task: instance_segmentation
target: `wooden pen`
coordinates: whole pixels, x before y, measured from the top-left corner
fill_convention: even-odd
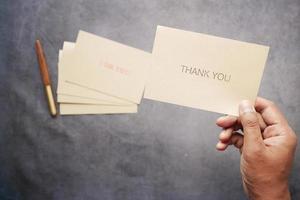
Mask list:
[[[40,41],[38,40],[36,40],[35,44],[36,52],[39,64],[39,66],[43,83],[45,88],[45,91],[51,116],[55,117],[57,114],[57,112],[52,90],[50,77],[46,60],[44,52]]]

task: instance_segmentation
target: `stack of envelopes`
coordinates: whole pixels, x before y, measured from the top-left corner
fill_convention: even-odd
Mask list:
[[[232,115],[238,115],[238,105],[241,100],[248,99],[254,103],[259,87],[268,53],[270,47],[198,33],[180,30],[158,25],[152,54],[79,30],[76,43],[65,42],[59,54],[58,99],[61,114],[98,114],[121,113],[136,113],[145,89],[145,98],[195,108]]]
[[[145,83],[145,78],[149,65],[150,54],[146,52],[130,47],[118,43],[80,30],[78,36],[76,43],[64,42],[63,49],[59,52],[58,75],[58,83],[57,94],[60,105],[60,113],[64,115],[71,114],[98,114],[121,113],[136,113],[138,104],[140,103],[143,94]]]

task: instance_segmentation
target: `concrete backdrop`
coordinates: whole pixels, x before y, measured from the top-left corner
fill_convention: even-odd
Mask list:
[[[271,49],[260,88],[259,95],[275,101],[286,115],[291,125],[299,136],[300,128],[300,80],[300,0],[265,0],[261,1],[239,0],[181,0],[127,0],[0,0],[0,120],[0,199],[44,199],[69,200],[93,199],[152,200],[233,199],[245,199],[241,184],[239,168],[239,154],[233,147],[223,153],[216,152],[215,147],[220,129],[214,123],[219,114],[143,99],[138,114],[118,115],[72,116],[53,119],[49,116],[34,48],[34,41],[39,37],[43,42],[55,88],[57,80],[57,71],[58,49],[62,47],[63,41],[74,41],[79,28],[122,43],[151,52],[157,24],[245,41],[268,45]],[[293,199],[300,199],[300,153],[298,148],[290,183]]]

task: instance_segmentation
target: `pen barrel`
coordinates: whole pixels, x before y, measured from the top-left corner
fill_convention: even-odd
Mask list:
[[[45,85],[46,96],[47,98],[48,104],[50,111],[50,112],[53,117],[57,115],[56,105],[55,104],[52,90],[51,85]]]
[[[50,85],[51,83],[46,60],[42,46],[40,41],[38,39],[35,44],[37,56],[40,68],[41,76],[42,76],[42,80],[44,85]]]

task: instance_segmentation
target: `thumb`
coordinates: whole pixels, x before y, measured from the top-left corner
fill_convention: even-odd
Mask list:
[[[241,123],[243,127],[244,137],[244,146],[247,148],[248,145],[252,147],[259,145],[263,143],[263,140],[261,132],[259,123],[259,119],[253,105],[250,101],[246,100],[244,100],[240,103],[239,108],[239,112]]]

